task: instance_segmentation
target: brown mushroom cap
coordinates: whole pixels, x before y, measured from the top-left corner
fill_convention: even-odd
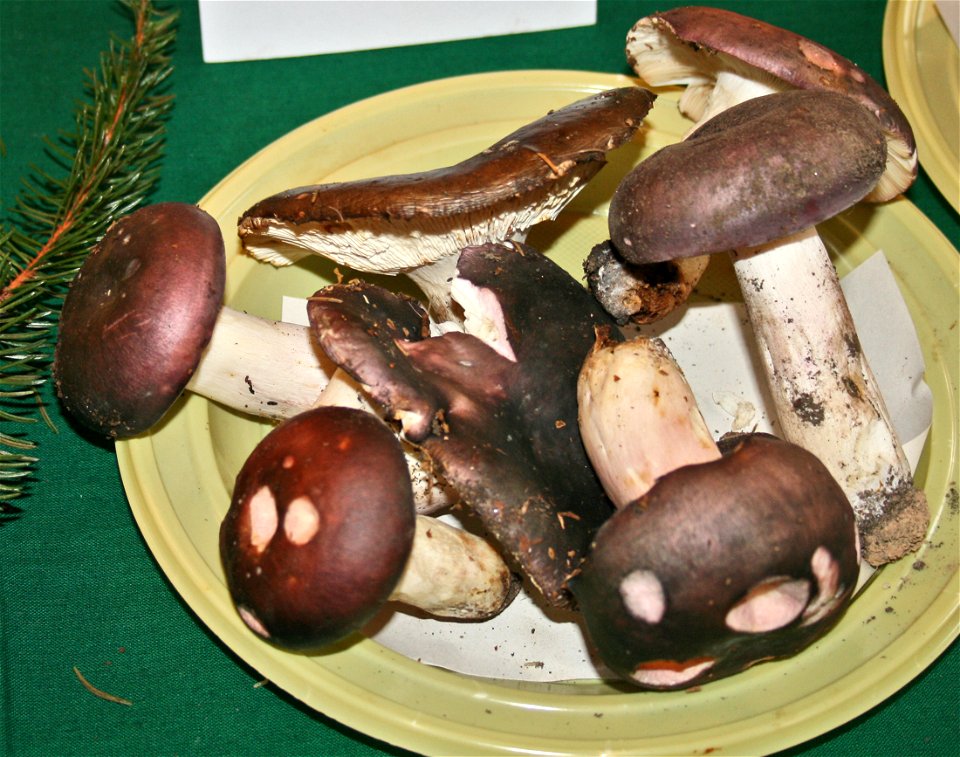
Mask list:
[[[246,247],[256,255],[274,260],[271,249],[293,245],[325,255],[361,271],[401,273],[456,253],[462,246],[506,239],[535,223],[554,216],[605,163],[606,152],[630,140],[651,106],[655,96],[637,86],[605,91],[556,110],[520,128],[478,154],[452,166],[422,172],[295,188],[261,200],[240,217],[238,231]],[[398,243],[395,237],[416,237],[416,245],[408,248]],[[427,244],[426,235],[447,236],[447,241]],[[376,237],[389,231],[395,236],[390,244]],[[350,233],[361,234],[351,241]]]
[[[752,435],[727,444],[726,456],[717,461],[679,468],[663,476],[645,496],[614,514],[598,533],[581,575],[571,583],[592,640],[604,662],[621,676],[647,689],[685,688],[730,675],[763,661],[795,655],[834,626],[851,598],[859,574],[855,519],[843,491],[815,457],[801,448],[766,435]]]
[[[211,336],[222,303],[225,281],[225,253],[221,231],[216,221],[199,207],[182,203],[162,203],[144,207],[116,222],[92,251],[72,283],[61,312],[53,372],[56,389],[69,414],[91,429],[106,436],[119,437],[135,435],[155,424],[176,400],[190,379]]]
[[[791,87],[802,89],[837,92],[854,100],[875,116],[886,136],[889,154],[887,180],[866,199],[878,201],[890,199],[906,189],[916,176],[916,142],[909,122],[898,105],[876,80],[854,63],[816,42],[788,30],[724,9],[699,6],[687,6],[653,14],[638,21],[627,35],[626,51],[628,62],[644,82],[652,86],[678,84],[711,87],[714,70],[725,65],[723,58],[727,56]],[[665,47],[670,47],[676,60],[668,61],[664,54]]]
[[[882,173],[885,160],[884,138],[874,117],[847,97],[832,93],[794,90],[748,100],[723,112],[703,124],[684,141],[665,147],[637,165],[622,181],[611,200],[608,220],[611,241],[626,260],[642,264],[763,244],[814,226],[846,209],[872,189]]]
[[[316,648],[337,641],[362,626],[387,600],[401,576],[413,544],[415,517],[412,489],[403,452],[395,435],[375,416],[359,409],[329,406],[307,411],[274,428],[257,446],[238,474],[231,506],[220,528],[220,551],[230,593],[245,623],[260,636],[285,648]]]

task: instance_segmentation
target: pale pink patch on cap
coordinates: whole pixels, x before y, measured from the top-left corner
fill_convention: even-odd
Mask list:
[[[268,486],[262,486],[250,498],[247,504],[250,521],[250,533],[251,545],[259,552],[263,552],[273,537],[278,526],[278,517],[275,500]]]
[[[746,633],[760,633],[772,631],[785,626],[801,615],[809,599],[810,591],[809,581],[780,576],[767,579],[757,584],[748,591],[747,595],[729,610],[725,619],[726,625],[734,631]]]
[[[626,608],[633,617],[651,624],[656,624],[661,620],[665,612],[666,606],[665,594],[661,583],[655,574],[648,570],[634,570],[623,578],[620,584],[620,594]]]
[[[320,521],[319,513],[311,500],[307,497],[298,497],[289,503],[284,518],[284,532],[288,540],[296,545],[301,546],[309,542],[316,534],[319,529]]]

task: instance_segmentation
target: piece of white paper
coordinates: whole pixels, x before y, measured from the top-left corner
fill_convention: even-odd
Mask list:
[[[200,0],[199,5],[203,58],[207,63],[290,57],[373,49],[592,25],[596,22],[596,0]]]
[[[954,43],[960,46],[960,0],[936,0],[936,6],[939,14],[950,33],[953,39]]]
[[[523,593],[496,618],[483,622],[455,622],[424,618],[392,607],[384,612],[365,630],[380,644],[421,662],[475,676],[540,682],[605,678],[603,670],[594,665],[577,614],[541,608],[528,594]],[[756,427],[757,431],[777,433],[774,407],[761,377],[762,371],[742,304],[718,303],[688,308],[660,323],[640,330],[650,336],[661,336],[682,368],[715,439],[730,431]],[[879,251],[841,280],[864,352],[870,363],[912,467],[916,466],[932,420],[932,393],[923,380],[924,362],[914,325],[883,253]],[[303,299],[284,298],[282,319],[307,324]],[[451,516],[441,516],[449,522],[457,523]]]

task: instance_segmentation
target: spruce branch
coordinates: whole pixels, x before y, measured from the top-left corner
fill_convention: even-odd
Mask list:
[[[157,182],[167,116],[174,104],[164,85],[172,71],[169,54],[175,39],[176,12],[161,12],[148,0],[120,0],[132,16],[134,35],[126,40],[112,35],[97,70],[86,70],[85,98],[77,107],[74,130],[44,142],[53,169],[32,168],[32,175],[23,179],[20,194],[0,225],[0,423],[0,525],[22,512],[12,501],[22,496],[38,462],[36,444],[28,434],[29,425],[43,422],[53,428],[39,392],[48,378],[60,306],[70,283],[89,251],[114,221],[135,209],[148,196]]]

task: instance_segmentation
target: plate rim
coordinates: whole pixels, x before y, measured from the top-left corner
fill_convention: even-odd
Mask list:
[[[960,176],[955,167],[960,157],[952,152],[936,122],[936,118],[925,96],[921,80],[915,34],[922,18],[940,15],[931,0],[888,0],[884,15],[882,30],[882,55],[884,72],[890,93],[910,119],[918,145],[919,162],[938,190],[954,211],[960,212]],[[950,43],[949,31],[944,29]]]

